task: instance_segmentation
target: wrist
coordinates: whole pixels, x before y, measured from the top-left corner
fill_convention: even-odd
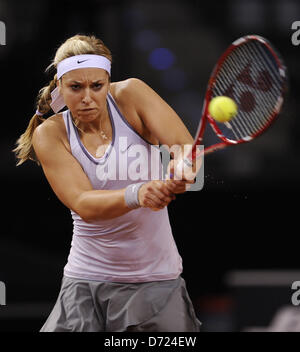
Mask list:
[[[124,199],[125,197],[125,202],[128,208],[132,209],[136,209],[140,207],[141,207],[139,200],[139,191],[142,185],[143,185],[147,182],[139,182],[141,183],[136,183],[128,185],[125,190]]]

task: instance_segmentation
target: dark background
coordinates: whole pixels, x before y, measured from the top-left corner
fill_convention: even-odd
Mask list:
[[[213,316],[226,321],[219,330],[234,330],[239,328],[234,315],[236,297],[226,281],[226,275],[233,270],[297,270],[299,265],[298,211],[300,164],[298,155],[300,150],[299,93],[300,75],[299,67],[300,47],[292,45],[292,23],[300,18],[300,2],[294,1],[224,0],[220,2],[207,2],[180,0],[149,1],[145,0],[108,1],[95,0],[75,1],[0,0],[0,20],[6,24],[6,45],[0,46],[1,112],[1,159],[2,211],[0,245],[0,280],[6,283],[7,305],[0,308],[0,331],[37,331],[53,306],[59,290],[63,269],[67,259],[72,233],[72,223],[69,211],[59,202],[47,183],[41,168],[30,161],[17,168],[12,150],[18,137],[25,129],[35,110],[35,100],[39,90],[52,79],[45,71],[60,44],[74,34],[96,34],[111,50],[113,55],[112,82],[134,77],[142,79],[161,95],[178,113],[192,134],[196,133],[209,74],[219,56],[232,41],[245,34],[259,34],[269,39],[280,52],[286,63],[289,73],[289,91],[281,116],[266,134],[249,144],[227,149],[205,158],[205,182],[203,191],[185,193],[168,207],[175,238],[184,263],[184,276],[198,315],[204,322]],[[162,67],[157,67],[151,60],[157,48],[167,49],[169,56],[161,58]],[[260,320],[258,311],[255,324],[268,323],[270,316]],[[213,143],[213,134],[208,132],[206,142]],[[289,290],[284,299],[288,302],[291,294]],[[207,322],[208,329],[217,330]]]

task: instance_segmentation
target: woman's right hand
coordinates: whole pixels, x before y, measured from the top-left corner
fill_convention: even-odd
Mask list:
[[[159,180],[149,181],[151,182],[146,183],[140,187],[138,196],[141,207],[149,208],[155,211],[159,211],[169,204],[173,200],[175,200],[175,196],[168,188],[165,182]]]

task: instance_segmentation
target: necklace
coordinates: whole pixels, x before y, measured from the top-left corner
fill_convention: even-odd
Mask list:
[[[108,140],[108,138],[105,133],[102,129],[101,124],[102,126],[102,118],[100,121],[100,134],[102,138],[102,139],[107,140]],[[74,121],[72,117],[71,121],[72,120],[74,126],[83,134],[84,134],[84,131],[80,128],[78,126]]]
[[[100,121],[100,133],[101,137],[105,140],[108,140],[108,138],[102,129],[101,125],[102,123],[102,118]]]

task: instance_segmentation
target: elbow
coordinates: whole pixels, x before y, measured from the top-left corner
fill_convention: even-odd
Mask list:
[[[78,214],[83,221],[87,223],[93,223],[97,221],[110,219],[112,217],[110,212],[104,207],[100,207],[98,206],[96,207],[91,205],[88,200],[84,197],[80,197],[77,203],[74,211]]]
[[[103,209],[102,211],[96,212],[85,208],[85,209],[80,210],[77,213],[81,218],[84,222],[89,223],[93,223],[97,221],[111,219],[116,217],[120,215],[115,215],[111,212],[106,211]]]
[[[77,213],[84,222],[88,223],[92,223],[96,221],[101,219],[101,216],[99,216],[99,212],[101,215],[101,211],[96,213],[96,211],[92,208],[90,203],[88,199],[85,194],[81,194],[78,198],[73,208],[73,211]]]
[[[79,215],[79,216],[83,221],[87,223],[91,223],[96,220],[92,213],[86,209],[78,207],[77,206],[75,210],[74,208],[74,212]]]
[[[89,214],[85,212],[82,212],[78,214],[83,221],[87,223],[93,223],[96,219],[92,216]]]
[[[104,220],[106,218],[102,215],[105,215],[100,211],[101,212],[96,212],[91,209],[87,208],[89,207],[79,207],[77,213],[84,222],[88,223],[92,223],[100,220]]]
[[[99,214],[87,209],[81,209],[83,210],[79,210],[77,213],[84,222],[89,223],[93,223],[100,220],[104,220],[106,219],[105,214],[101,213]]]

